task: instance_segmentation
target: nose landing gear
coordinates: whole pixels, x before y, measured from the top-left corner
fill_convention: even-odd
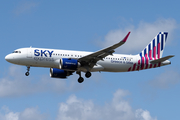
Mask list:
[[[29,76],[30,66],[27,66],[27,72],[24,74],[27,76]]]

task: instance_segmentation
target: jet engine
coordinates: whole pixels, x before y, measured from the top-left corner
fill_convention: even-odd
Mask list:
[[[68,70],[73,71],[77,70],[78,67],[80,67],[80,62],[79,64],[78,60],[69,58],[62,58],[61,60],[60,58],[60,63],[59,68],[63,70],[67,70],[70,71]]]
[[[63,70],[55,68],[50,68],[50,77],[57,78],[66,78],[68,76],[72,75],[72,72],[70,71]]]

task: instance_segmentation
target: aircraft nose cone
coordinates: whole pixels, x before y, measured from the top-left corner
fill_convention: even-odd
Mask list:
[[[13,58],[9,55],[7,55],[6,57],[5,55],[5,60],[9,62],[11,62]]]

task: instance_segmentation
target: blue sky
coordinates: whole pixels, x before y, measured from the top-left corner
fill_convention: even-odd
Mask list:
[[[30,120],[34,119],[39,120],[107,120],[111,119],[116,120],[126,119],[127,120],[167,120],[172,119],[176,120],[180,119],[179,113],[180,89],[179,50],[179,41],[180,35],[179,24],[180,18],[178,14],[180,2],[176,1],[157,1],[153,0],[149,1],[140,0],[136,1],[101,0],[97,1],[93,0],[89,1],[75,0],[64,1],[56,0],[52,1],[44,0],[23,0],[11,1],[1,1],[0,8],[0,26],[1,54],[0,58],[1,62],[0,87],[0,120]],[[49,68],[31,68],[29,77],[25,77],[26,67],[22,66],[13,65],[5,61],[4,57],[15,49],[30,46],[36,47],[88,51],[96,51],[119,41],[129,32],[127,31],[132,31],[126,44],[116,50],[116,53],[125,54],[135,54],[140,53],[143,48],[161,31],[165,31],[169,32],[165,50],[163,56],[172,55],[176,55],[171,60],[172,64],[164,67],[136,72],[120,73],[109,73],[105,72],[99,73],[93,73],[92,77],[86,80],[81,84],[77,83],[78,75],[70,76],[67,80],[55,79],[49,77]]]

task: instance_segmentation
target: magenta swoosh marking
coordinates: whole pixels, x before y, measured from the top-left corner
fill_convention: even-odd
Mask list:
[[[149,53],[150,60],[152,60],[152,50],[150,50]]]
[[[148,67],[148,61],[149,63],[148,59],[147,54],[145,55],[146,61],[146,65],[145,69],[149,68]]]
[[[158,64],[158,67],[162,66],[161,65],[160,61]]]
[[[160,57],[160,43],[158,43],[158,60]]]
[[[138,63],[137,70],[139,70],[140,62],[140,60],[138,60]]]
[[[153,57],[156,61],[156,45],[153,49]]]
[[[149,68],[152,68],[152,64],[151,63]]]
[[[133,66],[132,72],[133,71],[134,71],[136,66],[136,62]]]
[[[142,57],[142,61],[141,65],[142,63],[141,69],[145,68],[144,67],[144,57]]]
[[[154,64],[154,69],[156,66],[156,64]]]

